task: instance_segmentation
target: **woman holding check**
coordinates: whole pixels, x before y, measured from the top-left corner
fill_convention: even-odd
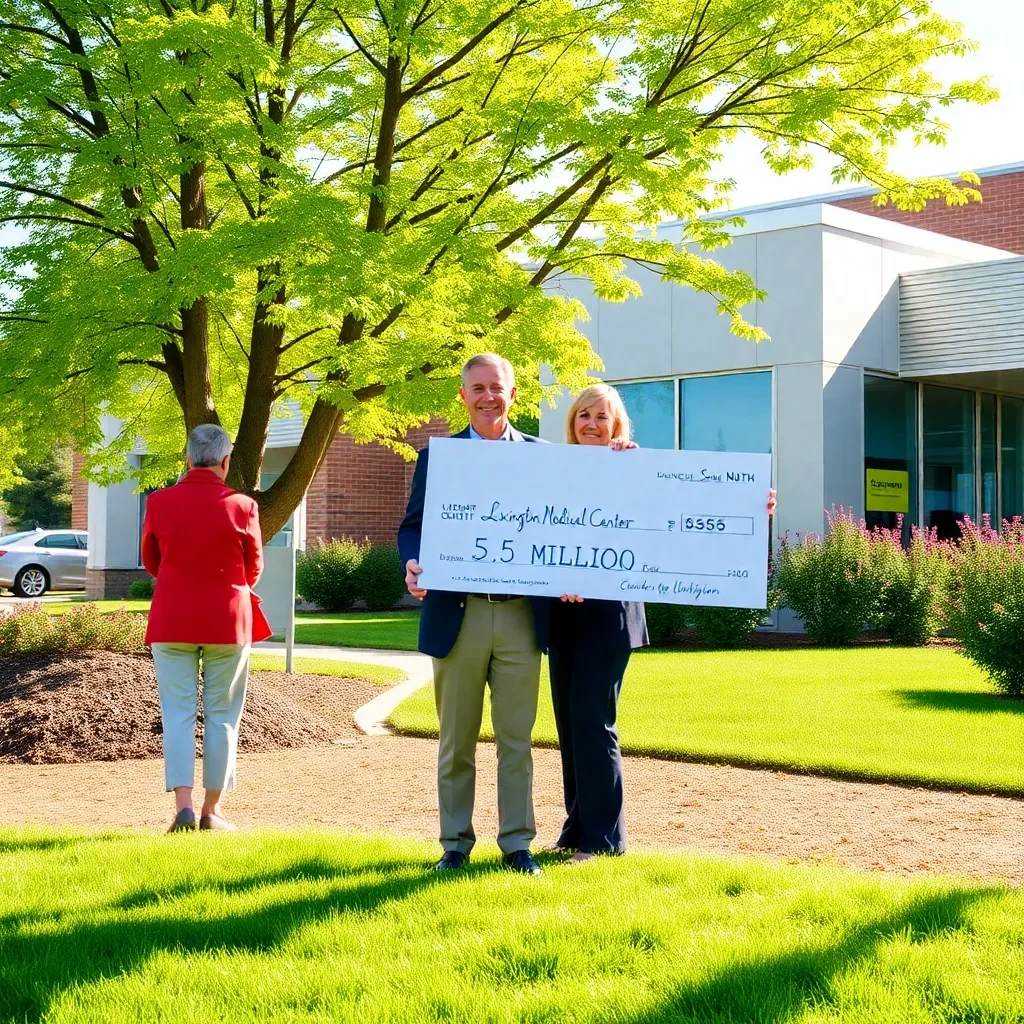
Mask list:
[[[552,602],[549,647],[549,668],[554,712],[562,762],[566,819],[553,851],[574,851],[571,862],[591,860],[597,854],[624,854],[626,846],[622,760],[616,724],[618,698],[632,650],[648,645],[644,603],[638,602],[584,599],[575,595],[562,595],[560,602]],[[630,424],[623,402],[614,388],[600,383],[583,389],[569,409],[566,431],[568,444],[596,445],[622,451],[639,447],[630,439]],[[775,512],[775,491],[769,491],[767,508],[770,516]]]
[[[573,595],[563,595],[560,602],[552,602],[549,666],[553,705],[563,770],[564,793],[567,818],[554,850],[575,850],[572,861],[590,860],[595,854],[623,854],[626,846],[622,762],[616,725],[618,695],[632,650],[648,643],[644,605],[640,602],[586,600]],[[631,439],[628,415],[618,393],[608,385],[599,384],[585,388],[575,400],[568,414],[567,442],[573,444],[605,446],[617,451],[638,447]]]

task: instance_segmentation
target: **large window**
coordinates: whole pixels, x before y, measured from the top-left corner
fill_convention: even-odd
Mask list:
[[[958,522],[966,516],[976,519],[975,414],[975,393],[925,384],[922,398],[923,420],[924,526],[936,529],[941,540],[959,536]]]
[[[1009,520],[1016,516],[1024,516],[1024,400],[1017,398],[1001,398],[1002,422],[1002,518]]]
[[[866,480],[866,521],[869,528],[879,527],[894,528],[902,514],[904,543],[909,543],[912,524],[917,522],[918,486],[917,461],[917,389],[914,383],[881,377],[864,376],[864,441]]]
[[[999,527],[999,517],[997,480],[998,470],[998,433],[996,396],[983,393],[980,397],[980,435],[981,515],[988,517],[991,525]]]
[[[643,448],[675,448],[675,385],[673,381],[655,381],[644,383],[619,385],[615,386],[626,407],[633,429],[633,440]]]
[[[757,453],[771,454],[772,448],[772,378],[770,372],[754,372],[683,379],[680,383],[680,447],[687,450]]]

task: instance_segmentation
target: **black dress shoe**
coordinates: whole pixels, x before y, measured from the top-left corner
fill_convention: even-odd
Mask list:
[[[167,833],[173,833],[191,831],[196,831],[196,821],[194,811],[190,808],[185,808],[177,812],[177,813]]]
[[[541,869],[529,851],[525,849],[502,855],[502,864],[506,869],[520,873],[532,875],[541,875]]]
[[[448,871],[457,870],[463,868],[468,860],[468,855],[462,853],[457,851],[446,851],[442,857],[435,865],[435,870],[440,871]]]

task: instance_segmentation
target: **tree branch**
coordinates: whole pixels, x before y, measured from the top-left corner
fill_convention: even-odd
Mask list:
[[[334,12],[345,31],[352,40],[354,44],[367,60],[382,76],[386,76],[386,70],[384,65],[378,59],[373,56],[348,24],[344,16],[334,7]]]
[[[25,214],[23,215],[12,215],[0,218],[0,223],[30,221],[57,222],[77,226],[87,227],[98,230],[127,242],[133,246],[137,247],[137,240],[130,235],[91,221],[57,215],[35,214]]]
[[[32,26],[18,24],[0,21],[0,29],[4,29],[32,34],[42,37],[64,49],[69,50],[67,41],[42,29]]]
[[[513,6],[493,19],[479,31],[450,57],[427,72],[415,83],[404,91],[403,98],[407,99],[422,94],[434,82],[459,63],[472,52],[490,35],[522,8],[534,5],[528,0],[519,0]],[[468,76],[462,75],[457,80]]]
[[[5,188],[18,192],[37,196],[61,203],[89,216],[99,219],[104,219],[104,214],[98,210],[84,204],[52,192],[26,185],[20,185],[12,182],[0,180],[0,188]]]

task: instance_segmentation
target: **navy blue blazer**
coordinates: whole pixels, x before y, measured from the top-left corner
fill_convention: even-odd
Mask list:
[[[580,642],[609,651],[633,650],[649,644],[644,603],[637,602],[585,599],[581,604],[551,600],[551,625],[549,643],[552,648],[559,648]]]
[[[466,593],[430,590],[424,598],[420,622],[418,649],[423,653],[435,658],[446,658],[456,643],[465,613]],[[428,447],[419,451],[405,516],[399,528],[397,539],[400,556],[403,568],[411,558],[418,561],[419,557],[428,463]],[[550,598],[529,598],[533,611],[537,644],[546,653],[548,645]],[[510,440],[516,442],[540,442],[538,438],[524,434],[510,427]],[[451,436],[458,438],[471,439],[469,428]]]

